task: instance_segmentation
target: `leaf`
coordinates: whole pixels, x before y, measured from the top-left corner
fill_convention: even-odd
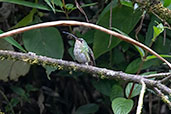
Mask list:
[[[155,40],[157,37],[158,36],[164,31],[164,26],[161,24],[156,25],[158,26],[153,26],[153,30],[154,30],[153,34],[153,38],[152,41],[156,41]]]
[[[93,85],[98,91],[107,96],[110,96],[112,88],[112,87],[109,80],[100,80],[97,82],[93,82]]]
[[[117,5],[118,2],[114,0],[115,1],[110,2],[103,10],[102,13],[98,16],[99,20],[98,18],[97,23],[98,25],[99,21],[102,21],[99,19],[103,18],[106,13],[109,12],[111,4],[112,4],[113,8],[117,6],[118,4]]]
[[[28,84],[27,85],[26,83],[25,88],[27,92],[33,91],[37,91],[39,89],[32,86],[34,85]]]
[[[156,59],[157,57],[153,55],[149,55],[151,56],[147,56],[145,60],[146,61],[153,59]],[[171,55],[160,55],[161,57],[166,58],[171,58]]]
[[[134,45],[138,51],[142,59],[145,55],[145,52],[144,51],[141,47]]]
[[[61,9],[63,6],[63,2],[62,4],[61,0],[55,0],[53,1],[55,5],[60,7]]]
[[[133,91],[130,98],[132,98],[140,94],[140,93],[142,86],[138,84],[135,84]],[[130,93],[130,91],[132,87],[133,83],[128,83],[125,90],[127,92],[125,92],[127,99]]]
[[[72,4],[66,4],[65,6],[67,10],[69,10],[73,9],[74,5]]]
[[[124,69],[125,71],[126,66],[127,68],[128,62],[127,62],[124,54],[120,49],[116,48],[112,50],[112,54],[111,65],[118,69],[123,71]],[[106,57],[104,54],[105,58],[106,60]],[[109,67],[108,63],[107,64]],[[122,48],[122,45],[121,46]]]
[[[118,6],[114,7],[112,11],[114,15],[112,17],[112,27],[119,29],[121,31],[125,32],[127,34],[131,32],[139,20],[141,16],[142,13],[139,11],[133,11],[133,9],[129,7],[125,6],[121,5],[123,6]],[[108,49],[109,35],[105,33],[100,31],[96,31],[94,35],[94,43],[93,48],[94,54],[96,58],[118,45],[121,41],[119,38],[113,37],[112,38],[111,46]],[[108,10],[107,12],[105,11],[106,12],[103,17],[100,18],[98,22],[99,22],[98,24],[104,27],[108,28],[109,24],[109,22],[105,20],[109,20],[109,16],[110,12]]]
[[[112,109],[114,113],[115,114],[128,114],[131,110],[133,106],[133,100],[129,99],[121,98],[117,98],[113,100],[112,103]]]
[[[3,39],[5,40],[9,43],[13,45],[19,49],[24,52],[26,52],[26,50],[16,41],[11,37],[7,37]],[[2,33],[4,32],[0,30],[0,33]]]
[[[169,7],[167,6],[171,5],[171,0],[164,0],[164,7]]]
[[[141,63],[142,62],[140,58],[136,58],[138,59],[133,60],[127,67],[125,71],[127,73],[136,73],[139,67],[139,66]],[[144,62],[142,69],[142,70],[145,69],[149,68],[150,67],[156,65],[160,65],[158,64],[162,61],[154,60],[151,60]]]
[[[170,43],[171,45],[171,40],[170,39],[166,37],[165,45],[163,45],[163,39],[164,39],[162,35],[161,34],[155,42],[153,46],[153,48],[156,52],[164,54],[167,54],[171,52],[171,48]]]
[[[18,95],[20,96],[24,96],[26,94],[24,89],[21,88],[16,86],[11,86],[11,88],[13,91],[14,92]]]
[[[96,104],[90,103],[92,104],[87,104],[79,107],[74,114],[91,114],[97,112],[99,108],[100,107]]]
[[[110,96],[110,100],[113,101],[115,98],[120,97],[124,97],[123,88],[119,85],[114,85],[113,84],[112,89]]]
[[[39,55],[42,55],[55,58],[62,58],[63,56],[64,51],[63,42],[60,34],[57,29],[53,27],[48,27],[50,28],[45,28],[32,30],[25,32],[24,31],[23,38],[24,45],[25,47],[28,51],[33,52]]]
[[[37,29],[24,32],[23,37],[23,42],[25,47],[29,52],[33,52],[37,54],[38,55],[42,55],[50,57],[55,58],[61,59],[63,57],[64,51],[63,41],[59,32],[56,28],[52,27],[48,27],[48,28]],[[56,68],[49,67],[47,66],[43,66],[46,68],[46,72],[49,80],[50,78],[49,76],[52,71],[56,70]]]
[[[34,3],[22,0],[0,0],[0,2],[4,2],[11,3],[19,5],[22,5],[28,7],[35,8],[48,11],[50,11],[52,10],[48,7],[41,4]],[[61,10],[54,10],[57,12],[64,12]]]
[[[43,66],[46,70],[46,74],[48,79],[51,80],[50,76],[51,72],[55,71],[57,68],[55,68],[48,66]]]
[[[126,6],[134,8],[133,7],[133,2],[129,1],[121,1],[121,4]]]
[[[47,4],[47,6],[48,4],[54,13],[55,13],[55,9],[52,5],[50,0],[44,0]]]
[[[148,26],[148,28],[145,39],[145,44],[148,45],[151,43],[151,39],[153,38],[153,34],[154,30],[153,32],[153,26],[156,25],[155,20],[159,20],[156,18],[158,17],[152,16],[151,20]]]
[[[134,45],[137,50],[140,54],[141,58],[143,58],[145,56],[145,52],[144,51],[141,47]],[[126,35],[125,36],[129,37],[129,35],[123,32],[116,28],[112,27],[112,29],[122,34],[122,35]],[[130,36],[130,38],[131,38],[131,37]]]
[[[13,107],[14,107],[20,102],[19,99],[15,98],[12,98],[10,102]]]
[[[5,106],[5,110],[7,112],[11,111],[11,106],[14,107],[20,102],[18,98],[13,98],[11,99],[9,104],[7,104],[7,106]],[[11,106],[10,105],[11,105]]]
[[[36,12],[36,9],[32,9],[28,15],[26,16],[14,26],[10,29],[12,29],[17,28],[28,25],[29,24],[33,21],[33,17]]]
[[[12,80],[17,80],[20,76],[24,76],[29,70],[30,69],[30,65],[24,62],[20,61],[15,61],[15,62],[11,60],[0,60],[0,70],[1,74],[0,76],[0,80],[7,81],[9,80],[7,79]],[[0,49],[3,50],[14,50],[12,46],[6,41],[4,39],[0,39]]]

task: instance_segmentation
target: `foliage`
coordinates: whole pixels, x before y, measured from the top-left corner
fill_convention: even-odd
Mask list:
[[[15,113],[31,113],[30,110],[35,114],[37,110],[41,113],[53,114],[58,112],[60,114],[70,114],[71,112],[77,114],[92,114],[109,113],[112,111],[116,114],[126,114],[137,111],[132,107],[137,104],[137,97],[139,94],[141,89],[141,85],[116,80],[96,79],[92,78],[89,74],[84,74],[80,72],[72,72],[62,71],[45,66],[31,65],[25,64],[22,62],[17,62],[0,60],[0,71],[1,73],[0,80],[9,82],[2,82],[0,89],[4,90],[6,95],[9,99],[9,103],[4,102],[0,103],[0,111],[10,113],[13,108]],[[4,38],[5,40],[0,41],[0,49],[20,51],[25,52],[29,52],[54,58],[69,60],[74,60],[73,51],[74,42],[61,33],[66,30],[76,34],[76,36],[84,38],[93,50],[96,60],[97,66],[118,70],[128,73],[136,73],[140,70],[141,74],[145,72],[150,74],[152,72],[159,71],[169,71],[169,68],[154,56],[139,47],[122,41],[116,37],[112,37],[111,43],[109,46],[110,39],[109,35],[100,31],[87,29],[80,27],[51,27],[47,28],[36,29],[25,32],[21,35]],[[143,11],[138,8],[134,9],[133,2],[121,0],[120,2],[115,0],[111,2],[109,1],[87,0],[76,1],[81,5],[90,21],[95,20],[96,24],[109,28],[110,18],[111,18],[111,29],[115,31],[131,38],[136,38],[136,27],[143,26],[137,36],[140,42],[147,45],[164,57],[171,61],[171,45],[171,30],[159,20],[155,15],[147,13],[142,25],[140,22],[143,14]],[[74,1],[65,0],[65,4],[62,0],[0,0],[1,4],[6,3],[15,4],[15,9],[7,18],[1,21],[7,22],[10,26],[9,30],[38,23],[40,23],[54,20],[69,19],[85,21],[84,17],[75,4]],[[164,6],[169,8],[171,4],[170,0],[164,0],[163,2]],[[155,109],[158,105],[154,104],[152,109]],[[144,110],[148,111],[148,107],[144,106]],[[11,80],[20,80],[17,82],[11,82]],[[5,88],[10,89],[11,92],[7,92]],[[166,30],[166,35],[162,34]],[[32,92],[37,92],[32,96]],[[3,29],[5,28],[1,27],[1,33]],[[12,18],[12,22],[10,22],[10,18]],[[32,107],[36,105],[36,109]],[[109,8],[112,4],[112,9]],[[112,10],[112,15],[109,14]],[[133,85],[135,86],[131,91]],[[6,83],[9,86],[5,86]],[[19,77],[23,75],[24,77]]]

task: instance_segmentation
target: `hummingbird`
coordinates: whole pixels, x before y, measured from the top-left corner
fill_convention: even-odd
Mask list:
[[[74,49],[73,51],[75,59],[80,63],[88,65],[92,65],[95,66],[95,60],[93,52],[90,47],[89,47],[87,43],[83,38],[79,38],[72,34],[68,32],[63,31],[63,33],[71,36],[75,39]]]

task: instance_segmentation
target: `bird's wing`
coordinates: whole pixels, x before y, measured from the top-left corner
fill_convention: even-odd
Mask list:
[[[91,65],[96,66],[94,55],[94,54],[90,47],[88,48],[89,50],[90,60],[92,61]]]

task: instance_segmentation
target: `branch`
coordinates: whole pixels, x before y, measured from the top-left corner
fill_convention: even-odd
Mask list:
[[[167,83],[165,82],[170,81],[171,77],[171,75],[168,75],[170,76],[163,78],[165,79],[160,80],[160,83]]]
[[[153,74],[145,76],[143,77],[146,78],[160,78],[167,77],[171,75],[171,72],[167,72],[169,73],[163,73]]]
[[[162,100],[163,102],[167,104],[170,109],[171,109],[171,103],[168,98],[168,97],[163,94],[159,89],[155,88],[154,87],[154,91],[158,94],[156,95],[159,96]]]
[[[85,72],[87,73],[94,74],[93,76],[99,76],[99,78],[114,79],[119,79],[133,82],[137,83],[141,83],[142,80],[149,88],[151,88],[155,87],[167,94],[171,95],[171,89],[157,81],[144,78],[144,77],[139,75],[127,74],[120,71],[115,71],[104,68],[100,68],[92,66],[82,64],[78,64],[74,62],[66,61],[61,59],[57,59],[51,58],[44,56],[39,56],[35,54],[29,53],[23,53],[10,51],[4,50],[0,50],[0,60],[2,60],[6,59],[16,61],[18,60],[26,62],[30,64],[36,64],[44,66],[47,65],[58,69],[59,70],[69,70]]]
[[[157,57],[158,58],[163,61],[171,68],[171,63],[170,63],[165,59],[161,57],[161,56],[151,49],[143,44],[131,38],[118,33],[113,31],[97,25],[89,23],[76,21],[71,21],[66,20],[62,21],[56,21],[43,23],[29,26],[13,30],[11,30],[11,31],[0,34],[0,38],[6,37],[9,36],[20,33],[22,33],[22,32],[34,29],[43,28],[53,26],[73,26],[77,25],[89,27],[102,31],[106,33],[114,36],[129,43],[136,45],[146,50]]]
[[[146,86],[144,82],[142,81],[141,80],[142,87],[139,97],[138,105],[137,109],[136,114],[141,114],[143,105],[143,100],[145,92]]]

